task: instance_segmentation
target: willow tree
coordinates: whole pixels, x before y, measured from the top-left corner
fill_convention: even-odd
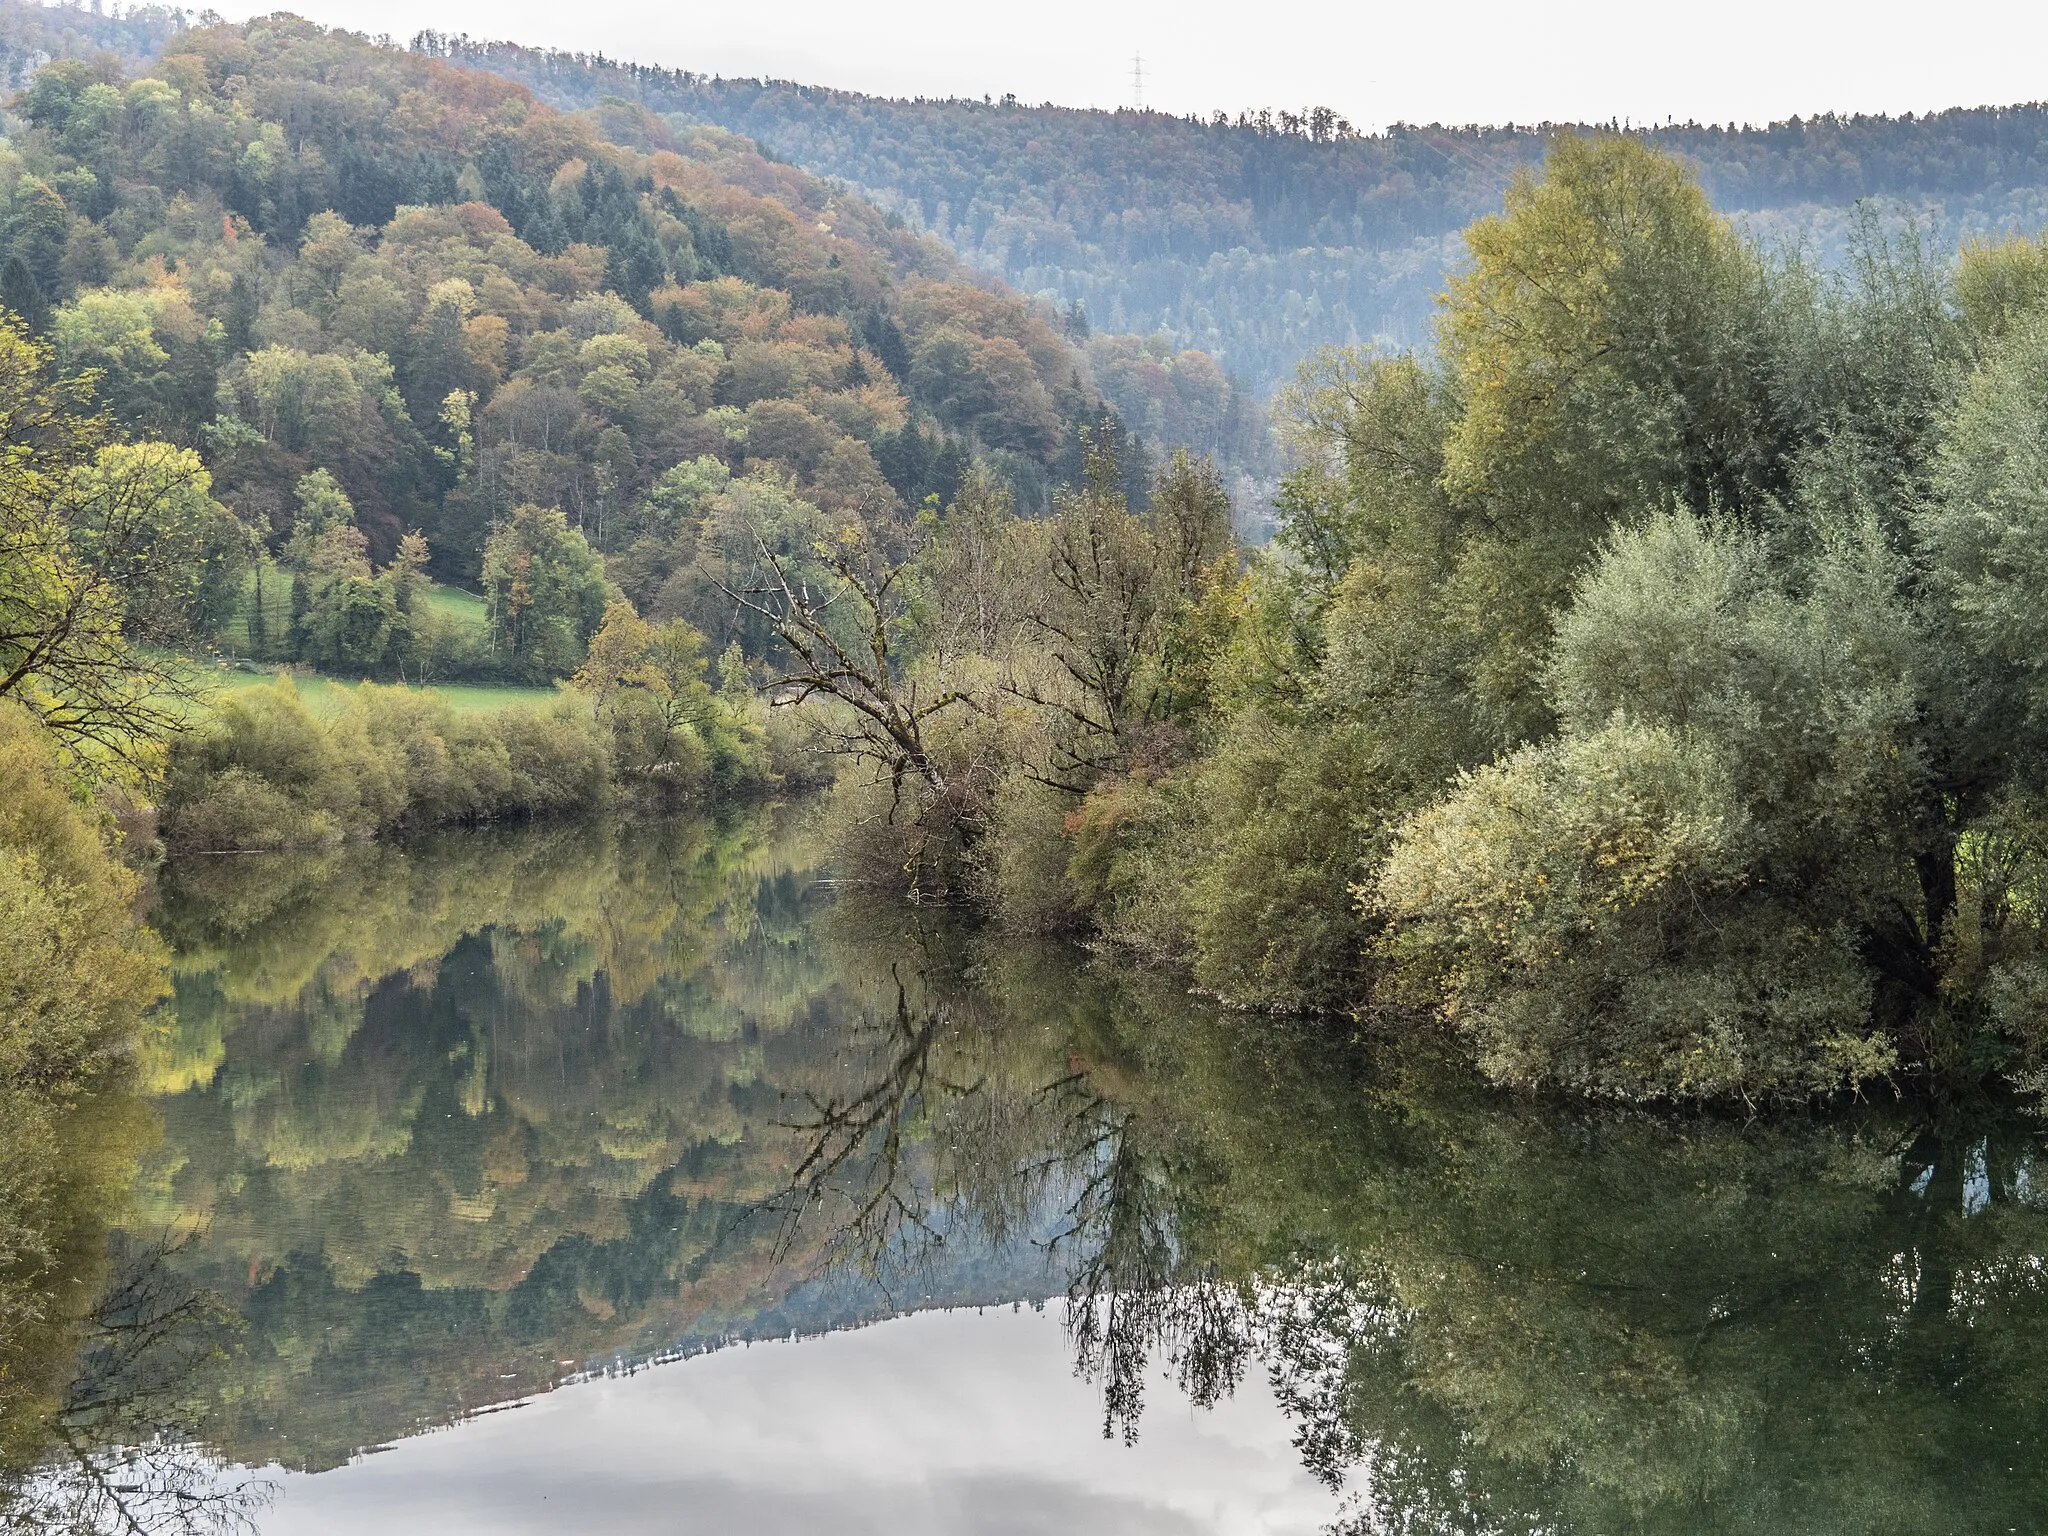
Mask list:
[[[1626,137],[1560,138],[1538,177],[1524,172],[1509,189],[1503,213],[1477,221],[1464,234],[1472,265],[1445,289],[1438,339],[1460,408],[1443,442],[1444,483],[1459,511],[1461,543],[1447,600],[1474,636],[1474,689],[1511,735],[1542,727],[1537,681],[1552,613],[1611,525],[1673,501],[1695,510],[1752,508],[1783,483],[1768,390],[1764,266],[1677,161]]]

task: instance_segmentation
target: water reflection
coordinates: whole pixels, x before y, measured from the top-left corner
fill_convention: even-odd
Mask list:
[[[2048,1170],[2037,1119],[1987,1108],[1930,1118],[1892,1109],[1765,1124],[1502,1102],[1423,1048],[1378,1051],[1194,1005],[1162,984],[971,943],[955,963],[922,971],[957,1059],[910,1078],[934,1164],[927,1204],[892,1192],[891,1244],[945,1234],[956,1212],[1057,1207],[1049,1244],[1062,1253],[1079,1365],[1101,1385],[1108,1430],[1131,1430],[1162,1362],[1196,1402],[1219,1400],[1260,1371],[1290,1414],[1303,1463],[1352,1495],[1344,1529],[1363,1531],[1956,1531],[2032,1529],[2048,1502],[2048,1448],[2038,1409],[2048,1380]],[[1031,1070],[1003,1070],[1004,1057],[1030,1038],[1055,1045]],[[876,1188],[903,1189],[885,1157],[871,1164]],[[863,1119],[893,1128],[903,1116],[869,1100]]]
[[[195,1536],[246,1529],[266,1498],[262,1481],[231,1470],[197,1437],[208,1406],[213,1365],[230,1349],[240,1321],[214,1298],[188,1284],[173,1271],[174,1239],[142,1239],[110,1225],[124,1209],[132,1170],[158,1129],[154,1117],[122,1070],[101,1072],[68,1105],[21,1103],[26,1096],[0,1092],[0,1427],[0,1530],[46,1533],[115,1531],[143,1536]]]
[[[165,897],[164,925],[179,947],[176,1006],[153,1058],[166,1126],[164,1154],[150,1173],[147,1219],[203,1232],[191,1262],[195,1278],[231,1300],[250,1328],[235,1390],[211,1430],[237,1457],[309,1468],[551,1382],[598,1354],[639,1353],[711,1336],[785,1292],[802,1263],[735,1219],[783,1182],[789,1139],[771,1129],[783,1083],[829,1058],[838,1044],[831,986],[808,932],[814,894],[798,844],[766,842],[759,821],[570,827],[463,836],[410,848],[347,849],[323,869],[208,866],[179,876]]]
[[[126,1536],[202,1536],[253,1530],[273,1491],[266,1479],[229,1467],[204,1438],[214,1366],[232,1351],[240,1323],[215,1296],[196,1290],[174,1271],[175,1242],[164,1240],[139,1244],[116,1232],[105,1287],[74,1329],[79,1345],[70,1380],[39,1424],[35,1459],[8,1480],[0,1521],[8,1529],[49,1533],[119,1532]]]
[[[1875,1108],[1824,1120],[1747,1124],[1502,1102],[1421,1047],[1391,1053],[1208,1007],[1160,978],[951,927],[924,914],[830,899],[799,822],[761,815],[721,822],[522,829],[288,861],[234,860],[172,872],[160,912],[178,951],[176,996],[145,1061],[165,1131],[136,1194],[131,1230],[188,1235],[159,1265],[239,1319],[234,1342],[183,1358],[206,1443],[237,1462],[314,1470],[610,1361],[831,1328],[917,1306],[1065,1295],[1070,1345],[1112,1437],[1135,1434],[1162,1366],[1196,1402],[1223,1402],[1250,1381],[1279,1398],[1303,1465],[1349,1498],[1345,1528],[1363,1531],[1921,1531],[2031,1529],[2048,1496],[2039,1406],[2048,1379],[2048,1167],[2034,1120],[1985,1112],[1933,1121]]]

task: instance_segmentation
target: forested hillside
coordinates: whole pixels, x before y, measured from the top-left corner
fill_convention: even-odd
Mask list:
[[[0,596],[0,697],[24,704],[73,751],[153,764],[163,835],[182,849],[315,842],[429,822],[563,811],[602,802],[620,778],[688,796],[781,777],[752,688],[768,636],[734,601],[768,553],[807,549],[850,520],[906,540],[979,473],[1041,512],[1082,474],[1084,442],[1115,443],[1141,503],[1163,446],[1192,441],[1245,470],[1264,456],[1264,423],[1204,356],[1151,354],[1136,337],[1078,338],[1060,313],[969,269],[942,243],[715,127],[672,127],[630,103],[564,115],[513,82],[281,14],[238,26],[15,5],[0,9],[0,39],[27,85],[10,99],[0,162],[0,409],[15,456]],[[196,657],[210,651],[244,668],[307,667],[347,680],[537,686],[572,681],[579,699],[484,720],[395,692],[362,692],[326,721],[289,688],[189,708]],[[1146,407],[1134,431],[1104,398],[1097,373]]]
[[[10,60],[36,71],[0,155],[1,297],[53,351],[57,375],[89,382],[113,429],[196,452],[210,492],[235,518],[183,620],[201,638],[223,630],[242,653],[378,673],[448,665],[414,596],[423,573],[484,588],[500,656],[530,677],[572,672],[603,611],[605,573],[642,608],[712,623],[705,582],[685,591],[697,525],[722,496],[840,511],[860,503],[905,519],[935,496],[946,503],[971,460],[987,464],[1030,506],[1079,474],[1082,428],[1119,432],[1093,374],[1142,405],[1136,429],[1256,467],[1263,455],[1263,423],[1204,356],[1151,356],[1136,338],[1097,338],[1092,359],[1058,315],[970,274],[944,246],[717,128],[671,128],[635,106],[563,116],[507,81],[279,15],[242,27],[184,29],[156,12],[119,19],[17,6],[0,13]]]
[[[1384,134],[1361,135],[1327,111],[1184,119],[1157,112],[1101,111],[964,100],[890,100],[782,81],[726,80],[485,42],[425,36],[415,44],[518,78],[558,105],[585,106],[611,95],[748,135],[772,154],[853,184],[1023,289],[1081,303],[1099,328],[1170,332],[1174,345],[1204,349],[1257,388],[1281,383],[1315,346],[1385,339],[1406,346],[1426,341],[1433,295],[1459,251],[1456,231],[1497,204],[1514,170],[1538,163],[1562,125],[1488,127],[1396,126]],[[1898,199],[1952,231],[2034,227],[2048,218],[2048,106],[1960,109],[1924,117],[1822,116],[1752,130],[1687,124],[1647,132],[1645,139],[1688,158],[1715,206],[1840,247],[1844,211],[1860,198]]]
[[[126,424],[207,449],[224,500],[289,542],[307,498],[301,478],[323,469],[348,500],[373,558],[390,560],[404,527],[424,528],[436,567],[475,574],[486,528],[523,502],[560,507],[602,547],[664,470],[706,456],[736,471],[753,459],[828,502],[871,493],[919,503],[976,447],[996,455],[1020,486],[1041,486],[1074,453],[1072,429],[1100,411],[1081,357],[1048,321],[1017,301],[963,281],[942,249],[886,227],[874,210],[711,130],[679,142],[659,123],[629,117],[602,125],[535,106],[521,89],[286,18],[244,28],[185,32],[147,78],[123,82],[97,63],[49,64],[16,107],[28,130],[12,138],[7,234],[23,312],[52,337],[65,371],[99,370],[99,394]]]

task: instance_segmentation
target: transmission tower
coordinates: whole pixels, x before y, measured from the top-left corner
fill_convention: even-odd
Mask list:
[[[1134,53],[1132,68],[1133,102],[1135,110],[1144,110],[1142,53]]]

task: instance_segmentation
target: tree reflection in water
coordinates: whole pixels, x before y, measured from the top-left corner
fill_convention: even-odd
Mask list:
[[[157,1262],[190,1295],[214,1293],[241,1319],[231,1350],[205,1307],[115,1302],[105,1317],[184,1316],[195,1344],[130,1367],[109,1321],[81,1381],[193,1377],[169,1410],[113,1411],[122,1392],[80,1387],[67,1409],[105,1445],[195,1443],[171,1428],[189,1408],[210,1454],[308,1469],[558,1381],[589,1364],[860,1322],[903,1307],[1065,1296],[1077,1368],[1100,1385],[1105,1432],[1130,1439],[1161,1367],[1199,1404],[1268,1378],[1311,1470],[1349,1491],[1355,1532],[1896,1532],[2028,1528],[2048,1501],[2048,1450],[2037,1412],[2048,1380],[2048,1166],[2034,1119],[1988,1108],[1930,1118],[1883,1108],[1761,1124],[1567,1108],[1488,1095],[1420,1039],[1397,1051],[1214,1008],[1160,980],[1082,956],[823,895],[798,834],[739,822],[487,833],[306,861],[176,873],[162,912],[179,947],[177,999],[148,1058],[166,1131],[136,1191],[135,1226],[193,1234]],[[195,1495],[216,1487],[204,1460],[161,1473]],[[100,1481],[120,1491],[137,1475],[103,1459]]]
[[[1261,1368],[1290,1417],[1303,1461],[1329,1484],[1353,1489],[1346,1531],[1901,1531],[2027,1529],[2048,1500],[2048,1438],[2037,1411],[2048,1383],[2048,1170],[2036,1118],[1987,1106],[1930,1117],[1895,1108],[1760,1124],[1512,1102],[1481,1091],[1447,1062],[1342,1045],[1198,1006],[1158,986],[1005,944],[1002,955],[923,970],[931,995],[895,1010],[895,1053],[824,1136],[850,1250],[871,1271],[950,1238],[963,1210],[1058,1213],[1010,1222],[1061,1256],[1078,1369],[1102,1386],[1106,1433],[1135,1437],[1147,1378],[1163,1364],[1196,1403],[1214,1402]],[[1000,1066],[1020,1038],[1063,1042],[1071,1066],[1037,1079]],[[830,1207],[799,1180],[792,1209]],[[926,1155],[909,1178],[905,1146]]]
[[[267,1481],[228,1465],[201,1440],[212,1367],[233,1352],[239,1321],[216,1296],[194,1289],[176,1274],[170,1262],[179,1243],[169,1238],[135,1245],[117,1234],[106,1287],[77,1326],[81,1338],[77,1368],[31,1450],[32,1457],[11,1480],[0,1508],[0,1528],[40,1533],[115,1533],[119,1536],[214,1536],[252,1530],[271,1493]]]

